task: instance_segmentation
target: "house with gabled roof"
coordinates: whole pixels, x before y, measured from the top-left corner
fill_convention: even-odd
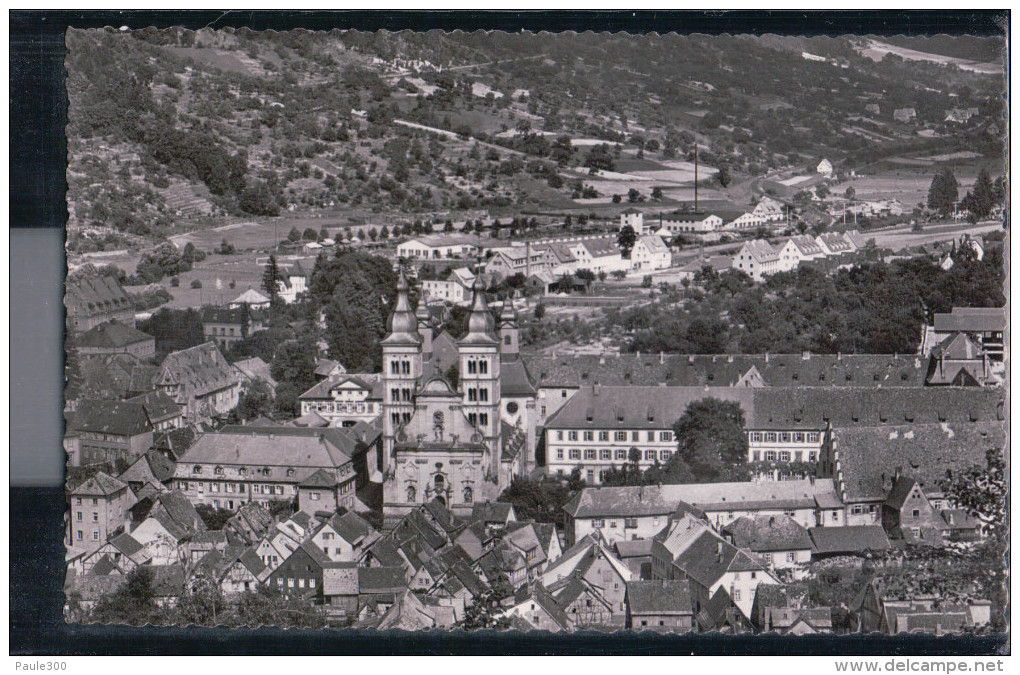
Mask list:
[[[575,576],[597,590],[600,597],[606,603],[612,624],[622,626],[624,622],[626,608],[625,604],[626,582],[633,580],[633,573],[597,535],[589,535],[568,549],[556,560],[549,564],[539,577],[540,582],[552,591],[556,584]]]
[[[812,543],[812,559],[818,559],[837,556],[867,556],[873,553],[888,551],[891,547],[888,538],[880,525],[849,525],[841,528],[821,527],[808,528]]]
[[[696,614],[707,607],[717,591],[724,590],[746,619],[750,617],[755,590],[760,583],[780,583],[777,577],[763,566],[752,552],[732,545],[702,522],[694,519],[688,514],[653,539],[653,579],[689,580]]]
[[[633,580],[626,583],[626,612],[625,627],[634,631],[651,631],[663,633],[685,633],[694,630],[694,613],[689,584],[684,580]]]
[[[910,544],[924,544],[932,546],[940,546],[947,540],[950,527],[939,511],[935,509],[918,482],[908,475],[901,475],[893,481],[893,486],[882,506],[882,525],[891,541],[898,541]]]
[[[132,319],[131,324],[123,324],[116,320],[97,325],[72,340],[72,345],[81,357],[90,358],[120,353],[127,353],[142,359],[152,359],[155,355],[155,338],[134,328]]]
[[[661,270],[669,268],[672,263],[672,257],[669,249],[658,235],[646,235],[638,237],[631,252],[631,265],[634,270],[644,272]]]
[[[801,573],[794,576],[806,575],[805,567],[811,562],[812,542],[807,529],[787,514],[751,516],[744,516],[737,519],[723,527],[722,532],[737,547],[749,550],[757,556],[759,560],[772,570],[783,569],[791,569]]]
[[[135,504],[136,498],[126,483],[101,471],[70,491],[70,502],[69,545],[80,547],[91,553],[103,546],[111,534],[125,527],[130,520],[129,509]]]
[[[826,253],[813,237],[806,235],[798,235],[780,241],[773,247],[779,251],[781,271],[788,271],[796,269],[800,264],[826,257]]]
[[[762,239],[746,241],[738,252],[733,258],[732,267],[746,274],[756,281],[760,281],[765,277],[785,270],[780,252],[767,241]]]
[[[265,582],[271,587],[286,595],[294,595],[309,599],[321,598],[323,574],[323,569],[332,562],[320,549],[310,542],[306,542],[301,544],[277,567],[272,572]]]
[[[308,429],[293,427],[254,427],[228,426],[215,433],[204,433],[180,459],[175,472],[175,484],[191,501],[233,510],[250,501],[265,503],[275,500],[296,498],[300,484],[322,469],[338,481],[337,498],[340,503],[353,498],[356,482],[353,455],[368,452],[365,444],[349,430],[340,428]]]
[[[547,589],[568,617],[574,630],[579,630],[622,627],[625,620],[625,602],[616,605],[605,598],[604,589],[597,587],[578,571],[570,576],[549,585]]]
[[[83,559],[83,568],[87,575],[100,560],[107,556],[114,567],[122,574],[128,574],[138,566],[148,564],[152,561],[152,556],[148,549],[129,534],[123,533],[109,539],[101,546],[95,549]]]
[[[71,427],[79,437],[78,456],[71,456],[71,464],[77,466],[110,463],[120,460],[132,461],[146,452],[153,442],[153,426],[143,405],[136,402],[101,400],[88,398],[80,402],[75,412]]]
[[[64,303],[66,310],[66,324],[69,331],[85,332],[101,324],[114,320],[126,326],[134,327],[135,304],[114,277],[94,275],[67,281],[65,288]]]
[[[514,596],[512,604],[504,613],[504,617],[523,621],[527,629],[542,630],[553,632],[568,631],[574,629],[570,618],[549,591],[540,583],[522,587]]]
[[[192,348],[170,353],[163,363],[155,386],[168,394],[179,404],[185,407],[187,422],[198,422],[226,414],[237,405],[240,391],[241,378],[233,367],[226,360],[213,341]]]
[[[264,360],[257,356],[237,361],[232,364],[242,378],[242,382],[247,385],[257,380],[261,380],[267,384],[274,395],[278,384],[271,374],[269,365]]]
[[[835,429],[831,433],[820,458],[820,475],[832,476],[847,508],[847,523],[854,525],[880,525],[884,506],[899,479],[905,477],[914,479],[935,511],[952,507],[939,485],[947,470],[960,471],[975,465],[984,466],[986,450],[1005,448],[1006,437],[1001,421],[960,422],[948,421],[939,423],[919,423],[881,427],[862,427]],[[965,408],[956,412],[965,416],[974,412]]]
[[[320,525],[311,536],[311,541],[318,547],[334,562],[355,562],[360,560],[367,549],[373,545],[382,535],[366,521],[351,510],[342,515],[334,514]]]
[[[266,581],[272,572],[262,561],[255,550],[251,547],[231,546],[221,550],[213,550],[200,560],[193,572],[195,577],[206,575],[219,586],[224,595],[229,596],[256,590]]]
[[[247,306],[252,309],[265,309],[269,307],[271,302],[270,298],[266,296],[257,290],[249,288],[228,304],[231,309]]]
[[[472,507],[471,515],[465,519],[471,522],[480,522],[487,528],[498,530],[504,530],[512,523],[518,521],[512,504],[508,502],[487,501],[485,502],[476,502]]]
[[[374,374],[342,374],[319,382],[299,397],[302,415],[317,413],[331,425],[345,427],[353,426],[358,422],[372,423],[382,414],[383,388],[381,376]]]

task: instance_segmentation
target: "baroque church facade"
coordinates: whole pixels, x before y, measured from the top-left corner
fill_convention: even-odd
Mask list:
[[[383,509],[387,523],[395,522],[417,506],[437,498],[455,513],[469,513],[475,502],[495,501],[515,476],[524,475],[535,468],[536,422],[536,390],[519,354],[519,323],[511,302],[505,300],[498,322],[486,305],[483,281],[475,279],[467,333],[457,341],[437,330],[423,300],[416,311],[411,310],[408,283],[401,272],[394,308],[387,321],[387,335],[382,341],[383,362],[382,447]],[[453,365],[457,376],[450,376]]]

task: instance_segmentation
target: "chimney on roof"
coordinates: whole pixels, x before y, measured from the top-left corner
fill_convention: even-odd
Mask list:
[[[894,479],[894,480],[898,480],[900,478],[902,470],[902,466],[898,466],[895,468]]]

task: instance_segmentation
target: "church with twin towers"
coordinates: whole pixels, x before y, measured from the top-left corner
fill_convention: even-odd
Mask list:
[[[423,299],[415,310],[411,307],[408,284],[401,270],[398,280],[396,301],[387,322],[387,334],[382,341],[383,421],[382,457],[384,517],[390,525],[417,506],[437,499],[457,514],[468,514],[476,502],[495,501],[515,476],[525,475],[535,468],[536,389],[519,354],[519,319],[510,299],[503,301],[498,320],[486,303],[484,287],[480,277],[475,281],[466,334],[457,340],[438,330]]]

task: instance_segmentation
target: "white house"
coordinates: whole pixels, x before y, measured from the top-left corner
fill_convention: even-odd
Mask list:
[[[754,208],[752,214],[763,219],[767,222],[782,222],[786,220],[785,211],[781,203],[767,196],[763,196],[762,198]]]
[[[614,236],[605,238],[591,239],[578,242],[571,245],[570,249],[576,260],[576,270],[588,269],[596,274],[603,272],[608,274],[618,270],[627,271],[631,265],[631,261],[622,258],[619,246]]]
[[[263,294],[256,290],[249,288],[230,303],[229,306],[232,310],[246,305],[252,309],[261,309],[268,308],[270,304],[270,299]]]
[[[397,245],[397,256],[410,259],[425,259],[436,260],[446,258],[467,258],[475,256],[480,246],[477,239],[462,236],[428,235],[410,239]]]
[[[658,235],[646,235],[638,238],[631,252],[631,263],[634,270],[649,271],[666,269],[670,267],[672,258],[669,249]]]
[[[467,267],[454,269],[446,279],[420,279],[421,291],[428,300],[440,300],[457,305],[466,305],[470,303],[472,296],[472,290],[475,274]]]
[[[733,268],[742,271],[756,281],[760,281],[766,276],[783,271],[782,262],[780,254],[767,240],[755,239],[744,243],[737,255],[733,259]]]
[[[620,216],[620,225],[621,229],[629,225],[639,235],[644,233],[644,213],[632,207],[623,211]]]
[[[821,247],[814,239],[807,235],[799,235],[790,238],[776,247],[779,251],[781,271],[789,271],[797,268],[800,263],[826,257],[825,251]]]
[[[823,158],[818,165],[816,169],[817,173],[824,176],[829,177],[833,174],[833,167],[829,160]]]
[[[380,376],[371,374],[345,375],[331,377],[318,383],[310,389],[299,396],[302,416],[314,413],[328,421],[331,426],[348,427],[353,426],[358,422],[371,423],[382,414],[383,388]]]
[[[815,241],[822,250],[828,256],[834,256],[854,252],[854,247],[842,234],[831,232],[829,233],[824,233],[816,237]]]
[[[299,261],[291,265],[283,264],[279,266],[280,274],[281,278],[278,283],[279,287],[278,295],[285,303],[290,304],[294,303],[300,295],[308,290],[308,283],[310,275],[302,266]]]
[[[679,214],[675,213],[660,216],[660,227],[656,234],[663,233],[667,235],[674,235],[682,233],[708,233],[716,231],[723,226],[724,220],[719,215],[702,213],[696,214]]]

